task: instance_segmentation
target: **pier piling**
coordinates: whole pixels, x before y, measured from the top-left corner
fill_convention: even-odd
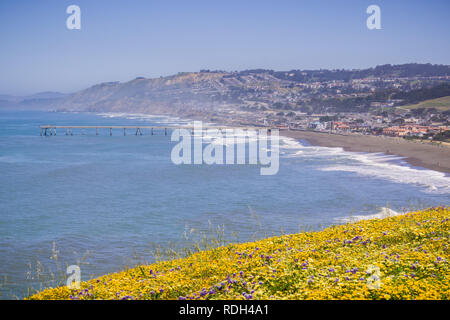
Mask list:
[[[191,126],[100,126],[102,125],[94,126],[74,126],[70,125],[66,126],[50,125],[40,125],[40,136],[49,136],[57,135],[57,129],[65,129],[65,136],[69,135],[73,136],[73,129],[81,129],[81,135],[86,135],[85,130],[95,129],[96,135],[100,135],[99,129],[109,129],[109,135],[112,136],[112,129],[123,129],[123,135],[126,136],[127,134],[127,129],[135,129],[135,135],[144,135],[143,129],[150,129],[151,134],[152,136],[160,132],[162,135],[162,130],[164,130],[164,135],[167,136],[168,134],[168,129],[184,129],[189,131],[194,135],[194,128]],[[234,127],[226,128],[209,126],[211,127],[203,127],[204,132],[207,134],[209,129],[217,129],[222,135],[225,130],[231,129],[252,130],[250,129],[256,130],[267,129],[270,135],[272,128],[254,127]],[[158,130],[155,132],[154,130]]]

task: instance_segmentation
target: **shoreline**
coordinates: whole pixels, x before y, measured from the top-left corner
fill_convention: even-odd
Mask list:
[[[443,145],[434,145],[429,143],[413,141],[409,141],[404,139],[385,136],[359,135],[352,134],[348,135],[332,134],[326,132],[289,130],[280,129],[280,135],[299,140],[305,140],[313,146],[330,147],[341,147],[344,151],[355,152],[378,153],[383,153],[387,155],[392,155],[404,158],[407,163],[415,167],[420,167],[444,173],[450,176],[450,147]],[[211,122],[225,126],[230,126],[234,124],[225,121],[211,121],[207,119],[196,117],[185,117],[179,114],[152,114],[142,113],[142,115],[154,116],[171,117],[184,121],[191,121],[195,120]],[[125,112],[121,114],[134,114]],[[98,115],[100,113],[92,112]]]
[[[310,144],[323,147],[342,147],[345,151],[354,152],[381,153],[403,157],[408,164],[441,172],[446,174],[450,174],[450,148],[442,145],[441,146],[424,143],[410,141],[400,138],[381,136],[353,135],[342,135],[311,131],[294,131],[280,130],[280,135],[291,138],[308,141]]]

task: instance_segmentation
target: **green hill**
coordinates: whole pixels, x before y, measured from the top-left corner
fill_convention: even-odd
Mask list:
[[[403,109],[413,109],[426,108],[424,109],[434,108],[441,111],[446,111],[450,110],[450,96],[441,97],[441,98],[426,100],[416,104],[404,106],[400,107]]]

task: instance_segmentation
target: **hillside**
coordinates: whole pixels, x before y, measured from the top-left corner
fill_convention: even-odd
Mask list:
[[[154,113],[163,113],[168,111],[173,114],[179,112],[185,114],[186,110],[192,110],[196,112],[213,110],[217,107],[221,107],[231,104],[242,103],[241,97],[258,87],[268,90],[276,90],[283,85],[283,81],[267,74],[256,75],[252,74],[243,76],[230,73],[218,72],[200,72],[196,73],[180,73],[173,76],[149,79],[143,78],[138,78],[125,83],[103,83],[73,94],[66,99],[63,103],[59,104],[59,108],[70,110],[103,111],[145,112]]]
[[[199,72],[185,72],[166,77],[152,78],[139,77],[127,82],[110,82],[98,84],[66,96],[39,95],[20,100],[0,101],[0,106],[5,105],[23,109],[35,109],[39,108],[66,111],[114,112],[152,113],[157,114],[176,114],[184,116],[197,115],[213,116],[217,113],[224,115],[240,110],[272,109],[285,110],[297,110],[305,112],[332,112],[367,111],[374,102],[385,101],[392,97],[404,103],[415,103],[427,99],[441,97],[448,88],[441,90],[433,89],[442,86],[447,86],[450,81],[450,66],[423,64],[405,64],[403,65],[386,65],[360,70],[304,70],[276,71],[263,69],[234,72],[203,70]]]
[[[261,241],[239,244],[232,244],[207,251],[201,251],[184,258],[142,266],[83,282],[78,290],[63,287],[45,290],[29,298],[32,299],[220,299],[450,299],[449,241],[450,213],[449,208],[440,207],[382,219],[365,220],[355,223],[331,227],[319,232],[307,232],[270,238]]]
[[[423,108],[427,109],[434,108],[441,111],[449,111],[450,109],[450,96],[445,96],[447,97],[443,97],[435,99],[426,100],[422,102],[415,104],[403,106],[402,108],[407,109],[416,109]]]

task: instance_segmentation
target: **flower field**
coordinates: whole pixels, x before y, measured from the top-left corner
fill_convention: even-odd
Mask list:
[[[82,283],[79,289],[64,287],[45,290],[27,299],[220,299],[450,299],[449,236],[450,208],[439,207],[383,219],[367,220],[331,227],[319,232],[310,232],[274,237],[250,243],[234,244],[207,251],[200,251],[185,258],[141,266],[117,273],[107,275]]]

